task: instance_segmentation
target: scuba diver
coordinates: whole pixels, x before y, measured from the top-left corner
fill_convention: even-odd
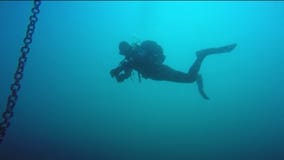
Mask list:
[[[115,77],[118,82],[122,82],[126,79],[130,77],[133,70],[136,70],[138,73],[140,83],[141,81],[141,76],[146,79],[150,79],[160,81],[168,81],[182,83],[191,83],[196,82],[198,87],[199,92],[204,99],[209,99],[203,89],[203,83],[202,76],[198,73],[200,69],[203,59],[209,55],[215,54],[226,53],[231,51],[235,48],[237,44],[231,44],[224,46],[216,48],[210,48],[201,50],[196,52],[196,59],[192,65],[189,69],[187,73],[175,70],[167,65],[163,64],[165,58],[162,47],[155,42],[156,41],[147,40],[139,44],[130,45],[128,42],[124,41],[120,42],[119,47],[119,54],[124,56],[125,58],[120,62],[119,66],[115,68],[110,71],[111,77]]]

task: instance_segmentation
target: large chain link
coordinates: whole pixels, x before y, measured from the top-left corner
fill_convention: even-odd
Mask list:
[[[0,144],[1,144],[6,133],[7,128],[11,125],[10,124],[9,120],[13,117],[13,110],[16,104],[18,96],[18,91],[19,91],[21,87],[20,83],[21,79],[22,81],[25,64],[27,60],[27,54],[29,53],[30,49],[30,45],[32,42],[32,37],[35,30],[35,25],[38,20],[37,14],[40,12],[39,7],[41,3],[41,0],[34,0],[34,6],[31,11],[32,11],[32,15],[29,18],[29,23],[27,27],[26,35],[23,41],[24,43],[20,50],[22,54],[18,60],[18,65],[16,71],[14,75],[14,81],[10,87],[10,95],[9,95],[7,100],[6,109],[2,115],[3,119],[0,123]]]

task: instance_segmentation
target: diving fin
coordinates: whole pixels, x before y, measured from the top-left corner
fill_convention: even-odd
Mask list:
[[[200,58],[204,58],[205,56],[213,54],[217,54],[229,52],[233,50],[237,45],[238,44],[234,43],[232,44],[231,44],[224,46],[216,48],[210,48],[201,50],[196,52],[196,56]]]
[[[203,83],[202,76],[199,74],[198,73],[196,80],[196,81],[198,88],[199,92],[204,99],[209,100],[209,98],[206,94],[203,89]]]

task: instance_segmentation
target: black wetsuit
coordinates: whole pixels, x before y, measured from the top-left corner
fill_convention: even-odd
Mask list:
[[[147,79],[147,78],[160,81],[169,81],[183,83],[190,83],[197,82],[198,87],[201,94],[205,99],[209,99],[207,95],[203,92],[203,86],[202,77],[198,73],[200,69],[202,62],[207,55],[214,54],[223,53],[228,52],[235,48],[236,44],[232,44],[223,47],[206,49],[196,52],[197,58],[189,69],[187,73],[175,70],[167,65],[160,63],[152,63],[148,61],[142,56],[138,53],[140,49],[138,45],[133,50],[132,54],[131,54],[122,61],[119,66],[111,71],[112,78],[114,75],[118,82],[122,82],[123,80],[128,78],[131,74],[132,70],[136,70],[140,74],[141,74],[143,78]]]

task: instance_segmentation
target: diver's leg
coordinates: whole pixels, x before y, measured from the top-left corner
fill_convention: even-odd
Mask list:
[[[163,64],[164,65],[159,65],[154,68],[152,68],[151,72],[148,73],[143,75],[144,78],[149,78],[155,80],[164,81],[168,81],[182,83],[191,83],[195,82],[195,79],[187,73],[185,72],[178,71],[168,66]]]
[[[199,71],[201,66],[202,62],[206,56],[214,54],[217,54],[229,52],[233,50],[236,46],[236,44],[231,44],[222,47],[216,48],[212,48],[201,50],[197,52],[196,53],[197,57],[195,61],[191,67],[190,68],[188,72],[189,76],[196,81],[198,88],[199,92],[202,96],[203,98],[208,99],[210,98],[206,95],[206,94],[203,89],[203,81],[201,75],[198,74]]]
[[[196,79],[201,66],[202,60],[203,62],[204,57],[201,58],[199,57],[198,56],[190,68],[188,72],[188,76],[189,74],[192,78],[193,79],[195,80]]]

